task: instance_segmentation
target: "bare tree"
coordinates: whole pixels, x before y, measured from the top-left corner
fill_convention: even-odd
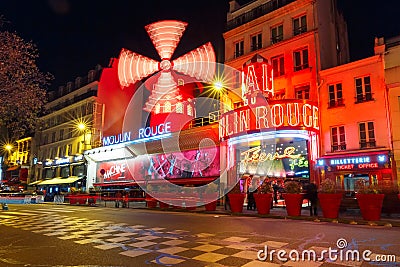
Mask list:
[[[46,95],[46,87],[53,78],[51,74],[41,72],[36,65],[36,60],[38,57],[38,51],[34,43],[23,40],[17,33],[0,29],[0,127],[6,130],[7,138],[12,140],[16,140],[26,135],[34,133],[38,116],[45,103]],[[5,20],[0,15],[0,27],[3,26]]]

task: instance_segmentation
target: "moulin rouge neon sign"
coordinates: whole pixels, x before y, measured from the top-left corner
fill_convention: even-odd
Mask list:
[[[256,147],[252,148],[241,153],[241,156],[245,156],[244,157],[241,161],[242,164],[246,165],[250,163],[255,163],[264,162],[268,160],[274,160],[286,158],[293,159],[298,159],[303,155],[299,154],[295,154],[296,147],[289,147],[285,148],[282,154],[278,153],[279,152],[271,153],[267,153],[262,151],[260,146]]]
[[[219,124],[219,135],[220,139],[228,138],[239,134],[248,131],[284,127],[294,127],[302,129],[306,128],[310,130],[319,130],[319,126],[318,107],[315,105],[296,100],[291,101],[293,102],[287,102],[272,104],[269,106],[263,105],[252,108],[248,106],[222,114]]]

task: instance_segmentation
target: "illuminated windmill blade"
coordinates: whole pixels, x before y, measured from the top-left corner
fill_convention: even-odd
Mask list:
[[[188,24],[183,22],[172,20],[167,20],[165,21],[156,22],[146,26],[145,28],[149,35],[156,49],[162,60],[170,60],[174,52],[187,25]]]
[[[214,50],[210,42],[196,49],[173,61],[173,70],[177,71],[195,78],[201,81],[209,82],[212,81],[215,73],[216,65],[216,59],[215,55]]]
[[[120,54],[119,58],[118,67],[118,75],[121,86],[125,87],[150,75],[159,70],[159,63],[156,61],[130,51],[125,49],[123,49]]]

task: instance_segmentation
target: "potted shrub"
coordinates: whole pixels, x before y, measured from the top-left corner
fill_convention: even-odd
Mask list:
[[[214,183],[211,183],[207,185],[203,194],[203,202],[205,203],[205,207],[206,211],[215,211],[216,209],[217,201],[219,193],[218,192],[218,185]]]
[[[243,211],[243,207],[245,198],[245,194],[241,192],[239,181],[228,194],[229,201],[231,209],[232,212],[239,213]]]
[[[283,196],[285,201],[286,209],[288,216],[300,216],[301,214],[301,210],[303,201],[303,197],[302,190],[300,183],[299,183],[295,181],[289,181],[285,183],[285,184]]]
[[[318,193],[318,199],[322,210],[323,216],[324,217],[333,219],[338,218],[339,214],[339,210],[343,195],[341,192],[337,192],[336,185],[336,184],[333,180],[329,179],[326,179],[322,181],[320,185],[320,189]]]
[[[367,187],[366,182],[363,178],[356,181],[356,198],[359,205],[362,216],[364,220],[373,221],[380,220],[383,201],[385,195],[381,191],[380,187],[376,184],[372,184]]]
[[[271,185],[267,179],[266,178],[258,189],[256,193],[254,193],[254,197],[258,214],[269,214],[272,202],[273,194],[273,189]]]
[[[156,208],[157,206],[157,200],[151,195],[154,191],[154,187],[151,185],[147,185],[146,190],[146,195],[145,200],[148,208]]]

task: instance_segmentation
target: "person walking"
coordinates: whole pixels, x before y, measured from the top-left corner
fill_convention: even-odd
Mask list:
[[[119,208],[120,204],[120,202],[122,199],[122,195],[120,191],[117,191],[116,195],[115,196],[115,207],[118,208]]]
[[[310,203],[310,216],[317,216],[317,212],[318,194],[317,187],[315,183],[311,183],[307,186],[306,190],[306,194],[308,199]]]

